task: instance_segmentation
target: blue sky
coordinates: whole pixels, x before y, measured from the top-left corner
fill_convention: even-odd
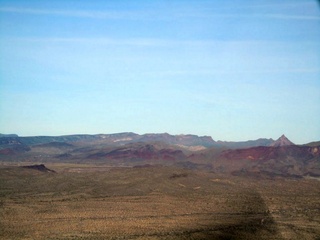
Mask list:
[[[283,133],[296,144],[320,140],[320,10],[318,2],[313,0],[215,1],[204,0],[190,1],[52,1],[0,0],[0,133],[16,133],[23,136],[38,135],[59,135],[79,133],[114,133],[119,132],[158,133],[210,135],[215,140],[241,141],[263,137],[276,139]]]

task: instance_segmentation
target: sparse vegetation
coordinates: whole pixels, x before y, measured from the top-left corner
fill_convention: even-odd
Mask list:
[[[212,173],[165,167],[127,168],[113,168],[102,166],[89,165],[51,164],[46,167],[58,173],[36,171],[25,168],[2,166],[0,170],[0,239],[7,239],[314,239],[320,235],[320,204],[318,200],[320,195],[320,187],[316,180],[310,179],[258,178],[223,175]]]

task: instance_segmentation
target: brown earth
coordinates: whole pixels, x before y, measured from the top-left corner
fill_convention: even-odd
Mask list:
[[[49,164],[47,168],[52,169],[58,173],[36,171],[32,169],[10,166],[0,166],[0,239],[7,239],[317,239],[320,235],[320,185],[317,179],[268,178],[262,176],[248,177],[164,167],[116,168],[105,166],[61,164]]]

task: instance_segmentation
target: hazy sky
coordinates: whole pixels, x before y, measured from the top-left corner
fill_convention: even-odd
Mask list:
[[[263,137],[276,139],[283,133],[296,144],[320,140],[320,13],[318,1],[312,0],[229,0],[215,1],[211,0],[125,1],[64,1],[0,0],[0,133],[15,133],[23,136],[32,135],[59,135],[79,133],[114,133],[119,132],[187,134],[210,135],[215,140],[239,141]]]

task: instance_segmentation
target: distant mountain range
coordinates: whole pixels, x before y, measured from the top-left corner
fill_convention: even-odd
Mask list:
[[[222,141],[215,141],[209,136],[200,136],[188,134],[186,135],[171,135],[167,133],[153,134],[145,134],[141,135],[134,133],[128,132],[126,133],[107,134],[85,135],[86,134],[78,135],[52,136],[43,136],[21,137],[15,134],[0,134],[0,149],[8,146],[17,144],[19,145],[23,144],[29,146],[54,142],[80,142],[103,143],[111,145],[120,145],[137,142],[161,142],[172,145],[178,145],[186,147],[197,147],[195,146],[203,147],[199,149],[212,147],[231,148],[235,149],[240,148],[244,148],[260,146],[276,146],[295,145],[283,135],[277,140],[262,138],[254,140],[234,142]]]
[[[153,164],[162,165],[172,165],[177,167],[206,169],[211,171],[237,174],[260,173],[285,176],[302,176],[307,175],[320,176],[320,141],[304,145],[296,145],[283,135],[277,140],[263,138],[249,141],[237,142],[215,141],[210,136],[184,135],[171,135],[167,133],[155,134],[138,134],[129,132],[127,133],[84,135],[49,136],[20,137],[14,134],[0,135],[0,162],[62,162],[107,164],[113,166],[141,166]]]

